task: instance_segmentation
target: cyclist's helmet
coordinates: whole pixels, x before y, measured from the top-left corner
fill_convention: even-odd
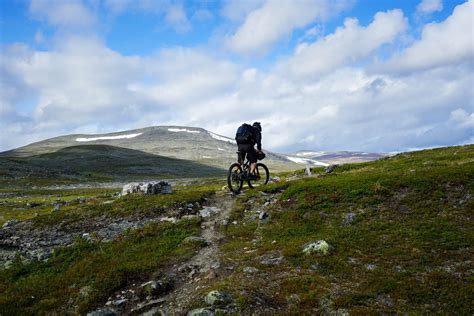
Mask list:
[[[263,131],[262,130],[260,122],[254,122],[252,126],[257,129],[258,129],[259,132]]]

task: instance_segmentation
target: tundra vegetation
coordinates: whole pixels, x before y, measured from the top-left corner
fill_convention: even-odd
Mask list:
[[[314,168],[309,178],[302,172],[278,174],[282,180],[256,190],[247,189],[237,197],[223,194],[225,179],[212,180],[206,179],[173,188],[173,194],[152,196],[142,195],[116,196],[117,189],[41,189],[43,183],[53,183],[54,179],[43,179],[31,188],[1,187],[0,214],[2,222],[14,220],[30,221],[34,226],[45,230],[53,226],[61,226],[64,230],[107,218],[149,218],[178,213],[189,204],[202,205],[212,199],[233,199],[230,217],[218,227],[223,237],[219,245],[218,258],[221,270],[212,278],[199,280],[185,309],[206,307],[205,295],[216,290],[229,294],[229,311],[245,314],[253,312],[288,314],[338,313],[342,314],[395,313],[469,315],[473,310],[473,268],[474,144],[407,153],[371,162],[336,166],[331,173],[325,173],[323,168]],[[203,218],[195,217],[172,222],[151,222],[141,227],[127,230],[107,243],[95,238],[79,238],[70,246],[57,248],[47,261],[32,261],[18,256],[10,266],[0,271],[0,314],[41,314],[86,313],[104,305],[110,296],[120,290],[152,279],[180,264],[191,261],[205,243],[182,242],[188,237],[201,235]],[[329,247],[322,253],[303,251],[306,244],[323,240]],[[60,211],[52,211],[55,203],[61,203]]]

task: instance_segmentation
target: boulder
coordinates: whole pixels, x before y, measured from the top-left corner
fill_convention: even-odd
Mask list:
[[[322,240],[317,240],[319,241],[307,243],[303,247],[303,253],[308,254],[310,254],[315,253],[324,255],[328,254],[330,246],[329,245],[326,241]]]
[[[154,194],[169,194],[173,192],[171,186],[168,182],[162,181],[151,181],[153,182],[137,183],[130,183],[123,186],[122,192],[122,196],[133,193]]]
[[[330,165],[326,167],[325,167],[324,171],[325,173],[329,173],[333,172],[338,165],[336,164],[332,165]]]
[[[186,237],[183,241],[183,243],[195,243],[200,244],[204,246],[206,246],[210,244],[205,238],[196,236],[188,236],[190,237]]]
[[[204,299],[207,304],[214,306],[224,306],[232,302],[232,297],[227,293],[216,290],[213,290],[206,295]]]

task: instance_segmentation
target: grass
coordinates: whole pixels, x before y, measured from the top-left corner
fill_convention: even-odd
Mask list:
[[[248,219],[248,214],[261,208],[265,200],[256,190],[240,198],[232,217],[240,224],[229,226],[226,231],[227,241],[223,248],[226,257],[240,266],[255,266],[266,276],[261,280],[255,276],[251,285],[238,282],[246,277],[239,270],[229,277],[228,291],[238,292],[246,288],[252,291],[270,283],[275,289],[273,293],[257,290],[256,296],[271,296],[289,311],[299,313],[329,312],[343,309],[351,313],[396,313],[405,312],[418,314],[433,313],[467,315],[474,310],[472,299],[473,287],[472,266],[474,234],[472,227],[472,211],[474,207],[474,145],[416,152],[374,162],[339,166],[333,173],[320,177],[309,178],[270,186],[264,189],[268,193],[281,192],[278,202],[269,207],[270,221],[266,224]],[[303,255],[302,247],[305,243],[325,239],[332,247],[328,256]],[[268,254],[281,254],[285,261],[279,266],[263,266],[258,258]],[[288,298],[297,294],[297,303],[288,303]],[[354,220],[347,224],[348,213]],[[246,253],[244,247],[255,251]],[[255,307],[250,303],[248,311]]]
[[[199,235],[199,221],[182,221],[175,224],[164,223],[158,224],[151,224],[141,229],[131,231],[112,242],[104,244],[78,240],[74,246],[57,250],[48,262],[23,264],[19,261],[11,268],[0,274],[0,290],[3,294],[0,298],[0,310],[3,315],[24,314],[64,313],[71,312],[83,314],[95,308],[99,303],[103,303],[116,290],[137,281],[146,281],[146,276],[164,269],[172,264],[187,259],[194,251],[198,244],[181,244],[182,240],[188,236]]]

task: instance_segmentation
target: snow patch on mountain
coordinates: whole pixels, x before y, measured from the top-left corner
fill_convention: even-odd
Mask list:
[[[172,128],[168,128],[168,131],[173,132],[179,132],[196,133],[200,133],[200,131],[190,130],[186,129]]]
[[[306,158],[294,157],[290,156],[286,156],[286,158],[294,162],[299,164],[312,165],[325,166],[329,166],[329,164],[315,160]]]
[[[211,137],[217,140],[218,140],[231,143],[231,144],[235,144],[235,141],[233,139],[223,136],[210,132],[208,132]]]
[[[112,136],[103,136],[99,137],[83,138],[76,138],[76,141],[79,142],[85,142],[101,140],[109,140],[126,139],[130,139],[138,136],[142,134],[143,133],[137,133],[135,134],[131,134]]]

